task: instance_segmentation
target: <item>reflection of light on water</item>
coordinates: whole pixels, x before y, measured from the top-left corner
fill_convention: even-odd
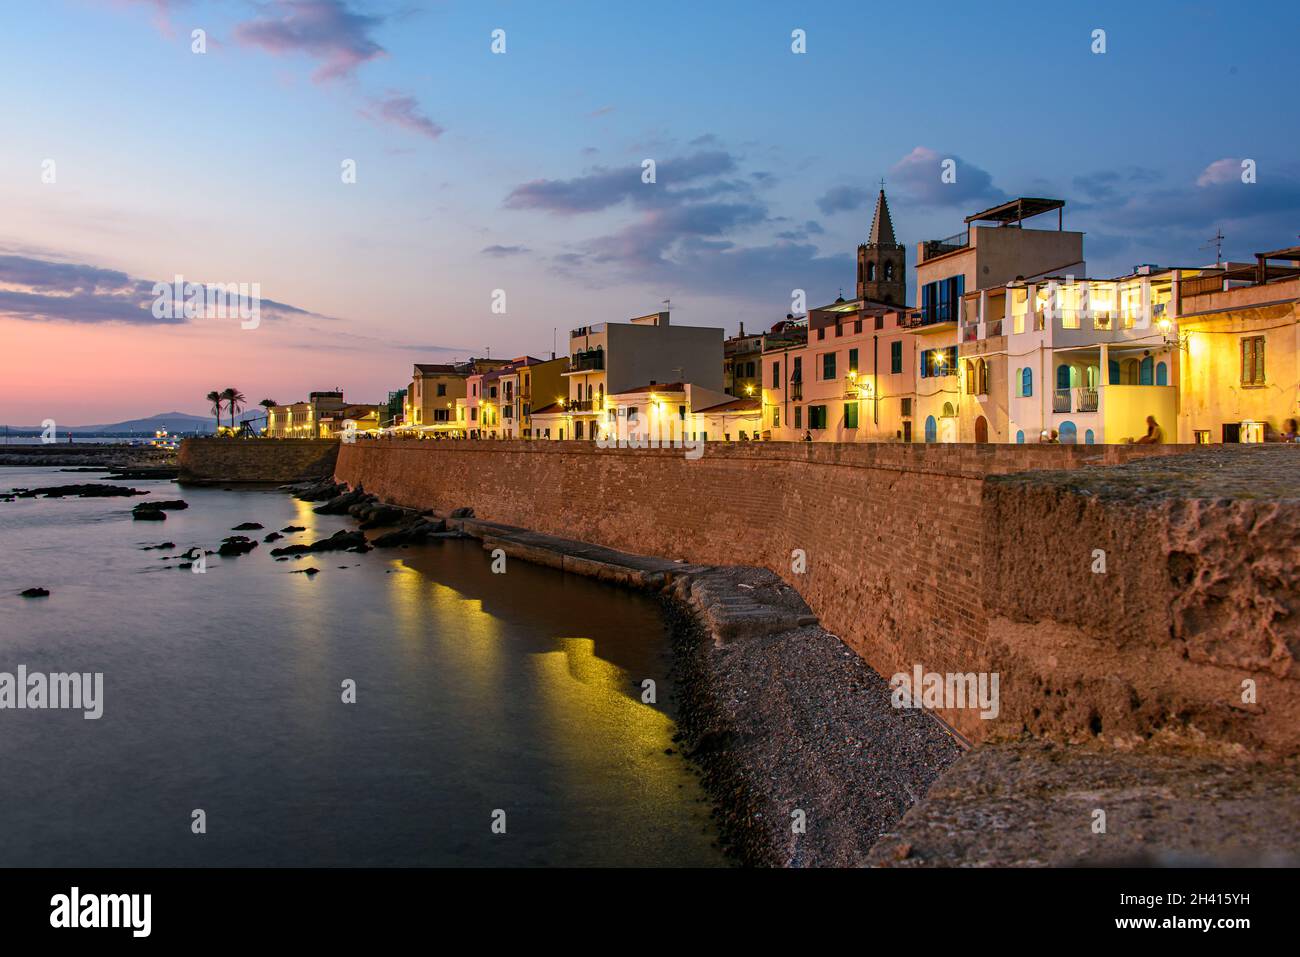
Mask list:
[[[392,573],[388,576],[391,605],[403,648],[415,655],[423,641],[432,638],[439,642],[447,659],[460,669],[460,677],[473,682],[481,693],[499,692],[502,642],[505,632],[501,621],[483,609],[481,600],[469,598],[455,589],[431,580],[398,560],[390,562]]]
[[[536,689],[540,697],[541,729],[568,778],[563,782],[574,796],[588,789],[596,791],[603,789],[602,779],[614,772],[633,778],[638,791],[648,799],[680,801],[681,769],[669,770],[668,765],[678,760],[663,753],[674,731],[674,723],[657,708],[640,702],[640,680],[596,655],[592,639],[572,637],[558,639],[559,651],[531,656],[536,669]]]

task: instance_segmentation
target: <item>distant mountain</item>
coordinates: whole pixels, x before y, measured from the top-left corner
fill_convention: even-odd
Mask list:
[[[56,423],[59,434],[125,434],[129,433],[151,435],[156,431],[164,429],[173,434],[188,433],[211,434],[214,430],[214,419],[213,415],[199,416],[175,411],[142,418],[113,423],[73,426]],[[242,411],[236,417],[236,422],[254,421],[255,425],[265,419],[265,412],[260,409]],[[40,433],[43,427],[39,425],[11,425],[0,427],[16,433]],[[221,424],[229,424],[229,415],[223,412]]]
[[[59,427],[61,431],[82,432],[108,432],[112,433],[141,432],[151,433],[164,428],[170,432],[197,432],[210,433],[214,431],[214,416],[199,416],[175,411],[151,416],[113,423],[78,426]]]

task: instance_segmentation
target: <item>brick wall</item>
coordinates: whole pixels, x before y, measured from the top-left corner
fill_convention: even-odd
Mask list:
[[[336,440],[314,439],[226,439],[206,438],[183,440],[178,456],[181,484],[287,483],[328,476],[334,467],[340,443]]]
[[[826,443],[764,443],[709,446],[698,461],[688,461],[680,450],[604,450],[579,442],[441,442],[383,441],[344,446],[339,455],[336,477],[401,505],[442,508],[471,505],[479,517],[646,554],[717,564],[748,564],[769,567],[796,587],[828,627],[885,676],[920,665],[932,672],[1000,672],[1002,713],[996,721],[983,721],[972,711],[943,711],[944,718],[975,741],[1026,733],[1116,742],[1166,736],[1179,742],[1200,741],[1203,732],[1217,741],[1294,750],[1297,730],[1260,735],[1255,718],[1225,704],[1244,673],[1272,681],[1274,700],[1296,701],[1295,680],[1282,680],[1244,661],[1199,661],[1180,671],[1149,666],[1182,658],[1167,619],[1152,615],[1129,622],[1136,604],[1104,590],[1049,591],[1063,604],[1018,605],[990,585],[990,578],[1018,573],[1008,562],[1021,540],[1063,542],[1061,515],[1080,505],[1068,496],[1023,509],[1008,487],[989,488],[988,476],[1049,469],[1067,470],[1180,451],[1176,446],[841,445]],[[1086,575],[1037,545],[1025,551],[1039,577]],[[1159,562],[1160,536],[1130,541],[1134,564]],[[1092,532],[1131,539],[1138,527],[1112,515]],[[806,574],[792,571],[793,550],[807,554]],[[1170,601],[1169,587],[1146,594],[1151,602]],[[1130,708],[1132,691],[1144,703]]]

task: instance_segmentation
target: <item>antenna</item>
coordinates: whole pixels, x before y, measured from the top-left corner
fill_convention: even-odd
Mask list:
[[[1212,237],[1203,245],[1198,248],[1207,249],[1214,245],[1216,255],[1215,265],[1220,266],[1222,259],[1221,249],[1223,241],[1226,237],[1222,234],[1221,229],[1216,227],[1216,234]]]

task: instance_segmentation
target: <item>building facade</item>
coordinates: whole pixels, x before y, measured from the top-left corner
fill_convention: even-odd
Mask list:
[[[1175,317],[1178,349],[1183,357],[1180,376],[1181,406],[1177,427],[1178,441],[1201,444],[1268,441],[1285,434],[1288,421],[1300,417],[1300,247],[1255,254],[1258,262],[1205,270],[1199,277],[1183,279],[1179,285]]]

